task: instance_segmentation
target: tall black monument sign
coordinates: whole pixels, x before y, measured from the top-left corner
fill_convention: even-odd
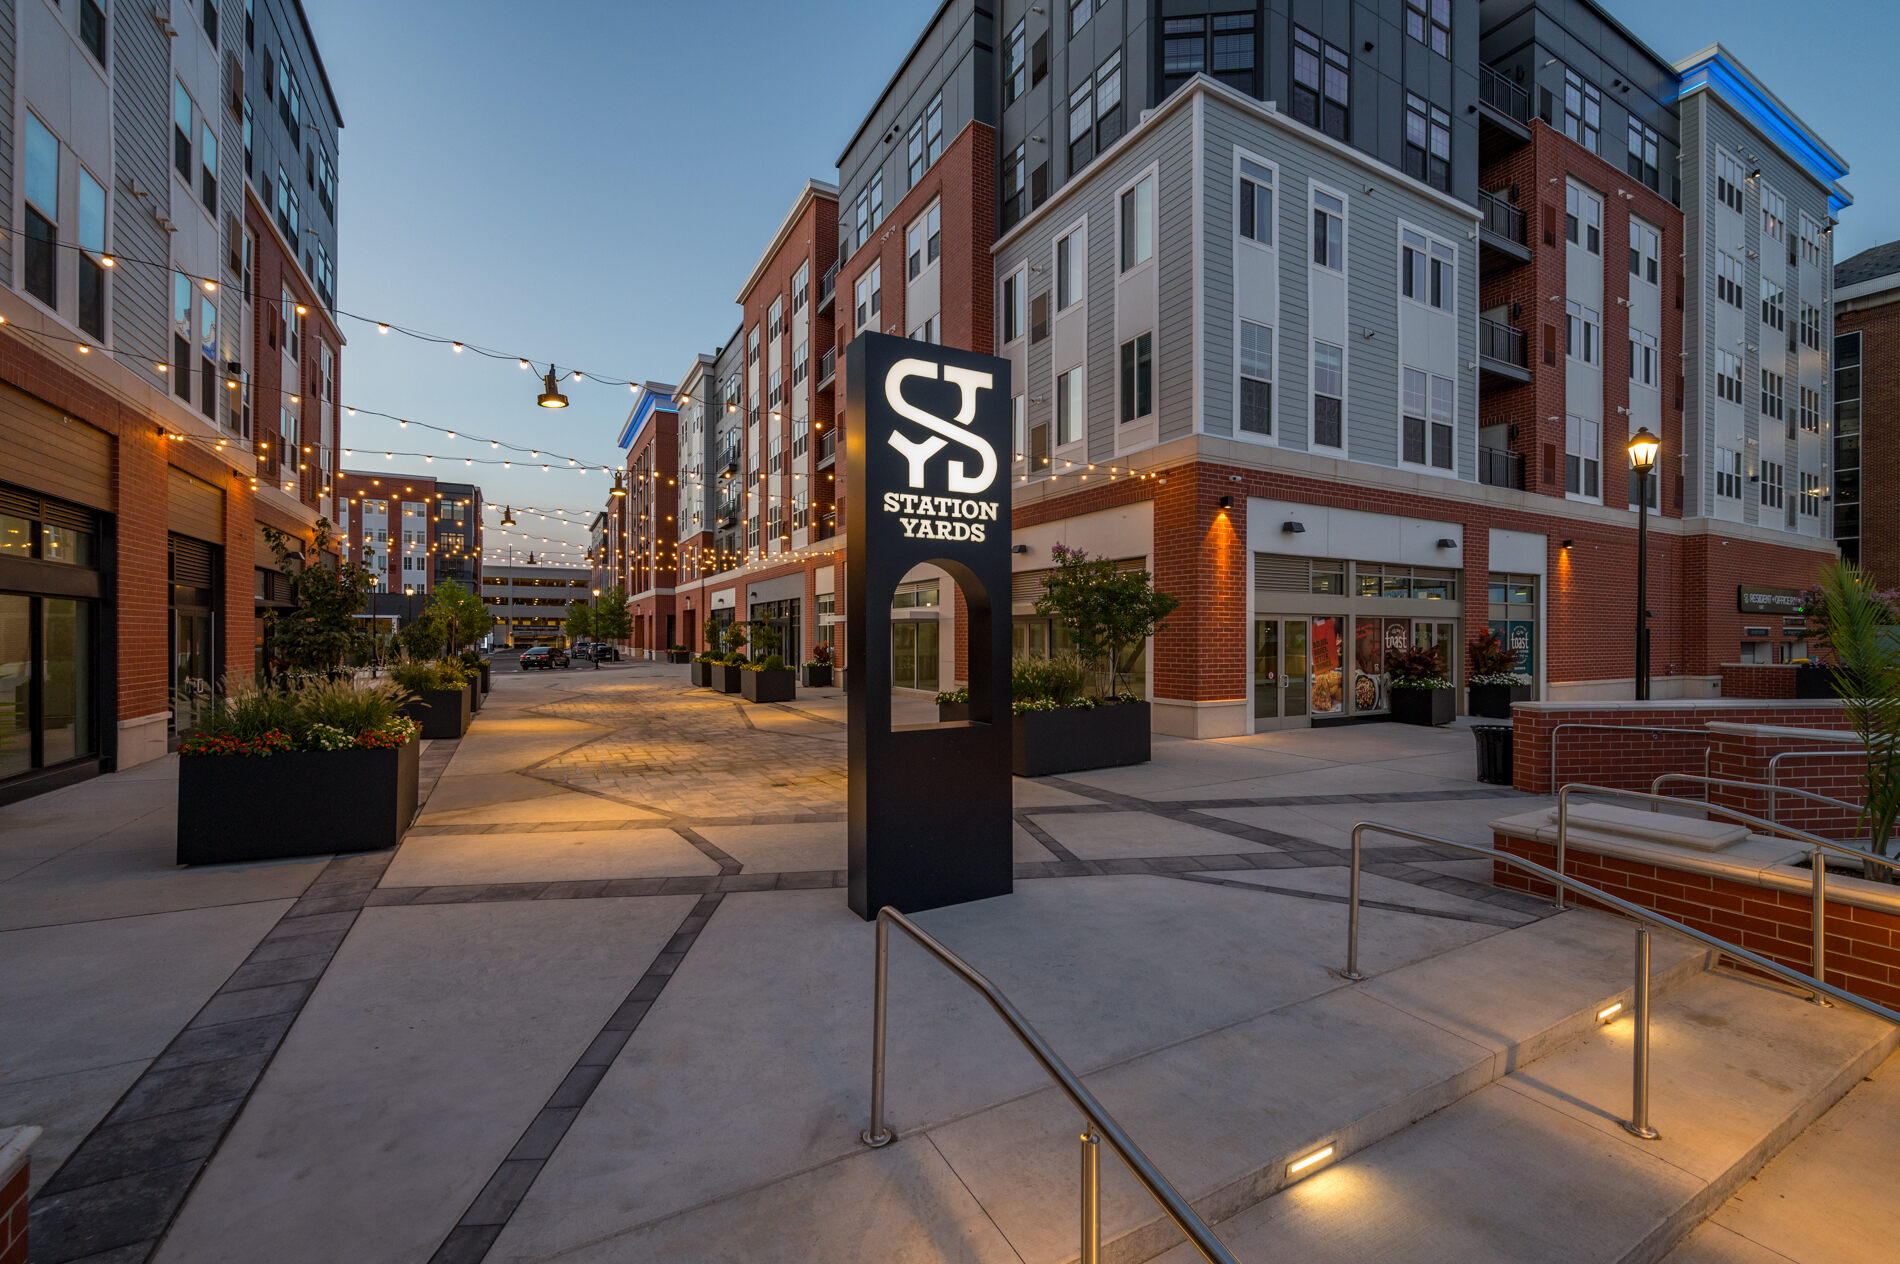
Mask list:
[[[849,902],[867,920],[887,905],[910,912],[1006,894],[1012,890],[1010,647],[1010,384],[1007,360],[867,332],[849,344],[846,422],[847,516],[846,596],[849,739]],[[913,568],[926,563],[940,567],[959,584],[967,605],[970,721],[958,724],[892,727],[890,613],[894,590]]]

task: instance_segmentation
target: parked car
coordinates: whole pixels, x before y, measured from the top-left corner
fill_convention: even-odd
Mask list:
[[[592,658],[596,661],[618,661],[617,649],[612,643],[596,643],[590,647]]]
[[[520,655],[520,668],[524,671],[534,668],[551,669],[557,666],[564,669],[570,667],[570,659],[565,651],[557,647],[534,647]]]

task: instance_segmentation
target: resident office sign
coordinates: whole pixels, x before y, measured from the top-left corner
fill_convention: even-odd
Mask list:
[[[849,728],[849,898],[852,909],[868,919],[886,904],[908,912],[1005,894],[1011,890],[1010,536],[1008,471],[1001,458],[1010,445],[1009,364],[1000,359],[868,332],[847,347],[846,454],[846,650]],[[915,568],[926,565],[942,569],[961,589],[967,626],[970,721],[952,725],[892,726],[891,602],[896,589]],[[946,614],[957,608],[947,593],[941,607]]]

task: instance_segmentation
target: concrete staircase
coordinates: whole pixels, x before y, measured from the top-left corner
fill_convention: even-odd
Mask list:
[[[1819,1008],[1781,988],[1710,969],[1707,952],[1688,942],[1657,936],[1652,987],[1652,1121],[1662,1138],[1643,1142],[1621,1127],[1630,1109],[1632,925],[1594,912],[1570,911],[1133,1059],[1085,1077],[1103,1102],[1243,1261],[1630,1261],[1658,1261],[1783,1147],[1831,1107],[1896,1046],[1895,1030],[1854,1012]],[[1051,1089],[924,1131],[1022,1261],[1055,1264],[1077,1258],[1075,1112]],[[1104,1259],[1114,1264],[1198,1258],[1110,1153],[1102,1158]],[[1290,1177],[1289,1165],[1330,1145],[1334,1154]],[[1627,1008],[1607,1025],[1597,1016],[1620,999]]]

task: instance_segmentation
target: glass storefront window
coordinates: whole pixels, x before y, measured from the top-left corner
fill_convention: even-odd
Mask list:
[[[1345,571],[1343,563],[1322,561],[1314,561],[1311,575],[1311,591],[1315,594],[1326,594],[1341,595],[1345,593]]]
[[[51,765],[96,753],[91,702],[93,691],[93,605],[89,602],[70,599],[43,598],[41,690],[43,765]]]
[[[95,538],[91,533],[45,523],[42,527],[42,543],[41,556],[43,560],[89,567],[96,566]]]
[[[32,669],[31,632],[31,597],[0,593],[0,778],[14,776],[32,769],[31,673]]]
[[[26,519],[0,513],[0,556],[27,557],[32,556],[32,523]]]
[[[1358,618],[1355,623],[1354,652],[1354,709],[1360,714],[1384,711],[1389,707],[1388,680],[1383,667],[1384,631],[1382,622],[1376,618]]]
[[[1341,619],[1333,617],[1311,619],[1311,654],[1313,671],[1311,681],[1311,710],[1315,716],[1339,714],[1344,709],[1343,686],[1343,667],[1341,637]]]

